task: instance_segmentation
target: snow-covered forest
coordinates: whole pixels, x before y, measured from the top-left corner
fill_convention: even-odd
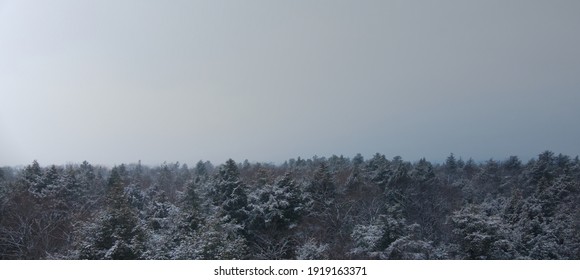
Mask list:
[[[546,151],[526,163],[514,156],[502,160],[475,161],[462,159],[452,154],[440,165],[423,159],[408,161],[399,157],[389,158],[379,153],[365,160],[360,154],[350,158],[339,156],[291,159],[280,165],[229,161],[219,165],[201,161],[194,166],[177,163],[169,163],[153,167],[137,164],[120,165],[110,168],[83,163],[63,166],[42,166],[36,161],[23,168],[4,167],[0,169],[0,259],[580,259],[580,159]]]

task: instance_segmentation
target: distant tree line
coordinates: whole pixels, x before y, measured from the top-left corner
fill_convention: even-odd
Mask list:
[[[444,163],[434,164],[423,158],[411,163],[398,156],[390,159],[378,153],[366,160],[359,154],[352,158],[340,156],[291,159],[280,165],[228,161],[218,166],[200,160],[193,169],[184,164],[172,163],[152,167],[136,164],[121,165],[109,168],[88,163],[41,167],[36,161],[24,168],[0,168],[0,259],[580,259],[580,159],[547,151],[524,164],[514,155],[502,161],[490,160],[484,162],[466,161],[451,154]]]

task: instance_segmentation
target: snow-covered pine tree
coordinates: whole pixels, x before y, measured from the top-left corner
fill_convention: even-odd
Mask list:
[[[114,167],[111,171],[108,184],[107,195],[107,209],[98,215],[95,223],[88,224],[84,232],[88,235],[81,239],[79,256],[82,259],[142,259],[144,250],[145,234],[138,218],[130,207],[124,193],[124,183],[118,167]]]

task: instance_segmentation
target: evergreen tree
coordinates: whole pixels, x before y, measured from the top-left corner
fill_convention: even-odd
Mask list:
[[[264,228],[270,228],[280,232],[296,226],[296,222],[298,221],[305,210],[303,204],[301,191],[291,177],[290,173],[286,173],[283,177],[279,178],[274,185],[265,185],[262,189],[258,189],[258,200],[255,209],[259,213],[253,214],[261,220]]]
[[[364,164],[364,157],[359,153],[358,152],[352,160],[352,163],[354,167],[360,166]]]
[[[514,259],[519,257],[516,245],[511,229],[507,226],[499,215],[488,215],[478,206],[470,205],[454,213],[451,217],[454,227],[453,231],[460,248],[458,257],[468,259]]]
[[[311,210],[318,214],[328,208],[335,203],[336,193],[336,186],[333,180],[329,170],[327,164],[323,162],[319,166],[316,170],[312,179],[308,186],[307,191],[311,201],[313,209]]]
[[[367,164],[367,169],[368,175],[372,181],[379,186],[384,188],[389,182],[391,178],[392,173],[390,167],[391,163],[387,160],[385,156],[377,153],[373,157]]]
[[[81,241],[80,253],[79,257],[83,259],[139,259],[143,257],[145,236],[138,219],[132,209],[130,208],[124,193],[124,182],[121,176],[122,172],[121,168],[116,167],[112,169],[109,179],[107,195],[107,207],[104,213],[97,217],[96,223],[87,225],[86,231],[88,235],[85,240]]]
[[[248,201],[245,184],[240,179],[240,174],[236,163],[230,158],[224,165],[220,167],[218,174],[214,180],[213,187],[211,190],[211,195],[213,198],[214,205],[219,207],[226,218],[239,224],[243,224],[247,222],[247,201]]]
[[[38,162],[35,159],[32,164],[27,166],[24,171],[22,175],[24,182],[30,192],[38,195],[42,193],[46,186],[43,183],[43,173],[41,168]]]
[[[478,173],[479,169],[478,165],[475,162],[471,157],[465,164],[463,171],[467,178],[468,179],[470,179]]]
[[[451,153],[447,158],[445,162],[445,168],[447,175],[447,179],[448,183],[452,183],[456,178],[456,177],[458,170],[458,166],[457,162],[453,153]]]
[[[508,174],[512,175],[516,174],[520,172],[522,167],[522,163],[518,157],[516,156],[510,156],[502,165],[504,169]]]
[[[411,176],[412,180],[422,185],[427,185],[425,186],[433,185],[436,178],[432,164],[422,157],[415,165],[412,172],[411,171]]]

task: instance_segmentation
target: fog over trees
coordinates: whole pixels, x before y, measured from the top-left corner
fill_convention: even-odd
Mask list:
[[[410,161],[397,156],[390,158],[378,153],[366,159],[359,154],[351,158],[340,156],[289,159],[281,165],[228,161],[218,166],[203,160],[193,166],[177,163],[166,163],[159,166],[145,166],[140,163],[124,164],[110,168],[89,163],[41,166],[36,160],[24,168],[0,167],[0,259],[580,259],[580,158],[545,151],[526,163],[514,156],[504,159],[479,162],[452,154],[442,163],[433,163],[423,158]]]

